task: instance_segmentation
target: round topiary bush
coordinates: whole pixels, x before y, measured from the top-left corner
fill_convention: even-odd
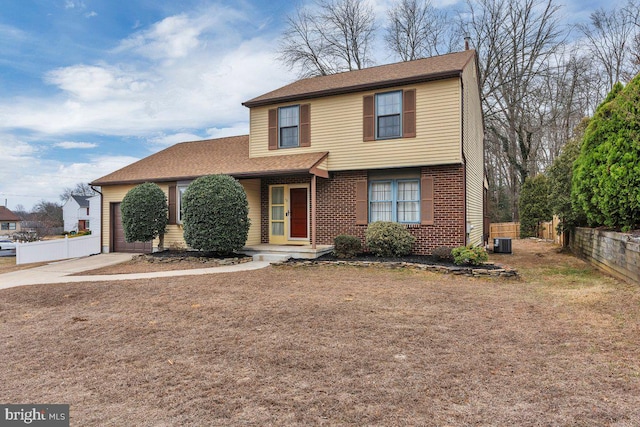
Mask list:
[[[186,242],[191,248],[227,254],[240,249],[246,244],[250,223],[248,216],[248,203],[245,191],[238,181],[227,175],[210,175],[201,177],[193,181],[187,188],[181,199],[182,219],[184,227],[184,237]]]
[[[126,194],[121,203],[120,207],[125,238],[127,242],[141,241],[143,242],[151,240],[159,236],[160,238],[159,249],[163,250],[163,238],[168,220],[168,208],[166,195],[158,185],[153,183],[144,183],[133,188]]]
[[[365,236],[365,243],[369,250],[377,256],[384,257],[399,257],[411,254],[415,239],[405,227],[398,223],[382,221],[378,221],[369,224]]]

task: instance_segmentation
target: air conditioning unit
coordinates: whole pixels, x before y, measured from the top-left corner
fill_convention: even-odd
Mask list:
[[[494,245],[493,252],[496,253],[500,253],[511,254],[512,252],[512,243],[511,238],[494,238]]]

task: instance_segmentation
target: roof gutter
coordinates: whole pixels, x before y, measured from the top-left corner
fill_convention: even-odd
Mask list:
[[[323,173],[322,172],[316,173],[316,166],[314,165],[311,169],[307,168],[301,169],[295,169],[271,171],[241,172],[233,173],[235,172],[224,173],[222,174],[231,176],[237,179],[256,178],[269,176],[290,175],[314,174],[322,177]],[[99,185],[104,186],[118,185],[139,184],[147,182],[157,182],[155,183],[165,182],[186,181],[195,180],[203,175],[194,175],[192,176],[183,176],[171,177],[153,178],[126,180],[114,181],[100,183]]]

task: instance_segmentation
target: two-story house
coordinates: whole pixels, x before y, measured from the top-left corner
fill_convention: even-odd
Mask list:
[[[99,195],[91,196],[87,196],[71,195],[64,204],[62,208],[63,212],[64,230],[68,232],[77,232],[89,230],[93,232],[98,232],[100,228],[100,199]]]
[[[91,183],[103,187],[103,251],[148,251],[154,246],[152,242],[131,244],[125,243],[120,220],[119,204],[128,190],[143,182],[157,182],[166,193],[169,203],[169,225],[165,239],[166,246],[183,243],[180,215],[181,195],[192,180],[202,175],[222,173],[236,177],[245,189],[249,202],[251,226],[247,245],[303,245],[314,249],[321,245],[330,245],[338,234],[346,233],[363,238],[368,224],[375,221],[394,221],[405,225],[416,238],[415,253],[429,253],[436,247],[483,243],[483,127],[476,52],[472,50],[332,75],[303,79],[244,102],[250,113],[250,135],[177,144],[99,179]]]

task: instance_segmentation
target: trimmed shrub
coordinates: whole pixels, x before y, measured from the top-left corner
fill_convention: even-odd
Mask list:
[[[339,258],[352,258],[362,251],[362,245],[360,239],[356,237],[351,235],[342,234],[335,237],[334,242],[334,255]]]
[[[451,252],[456,265],[480,265],[488,260],[488,255],[485,249],[481,246],[470,246],[462,246],[454,248]]]
[[[444,246],[442,246],[435,248],[432,252],[432,256],[439,260],[444,261],[453,261],[452,250],[452,248]]]
[[[369,250],[377,256],[384,257],[399,257],[407,255],[411,253],[415,239],[405,227],[398,223],[382,221],[378,221],[369,224],[365,236],[365,243]]]
[[[200,250],[228,254],[240,249],[246,244],[250,223],[248,216],[248,201],[243,187],[238,181],[227,175],[207,175],[194,180],[187,188],[182,197],[182,218],[184,229],[184,237],[187,244],[192,248]]]
[[[163,250],[163,239],[168,221],[168,208],[166,195],[158,185],[154,183],[145,183],[137,186],[128,191],[121,203],[122,223],[126,241],[129,242],[139,241],[143,242],[151,240],[156,237],[160,237],[159,249]]]

